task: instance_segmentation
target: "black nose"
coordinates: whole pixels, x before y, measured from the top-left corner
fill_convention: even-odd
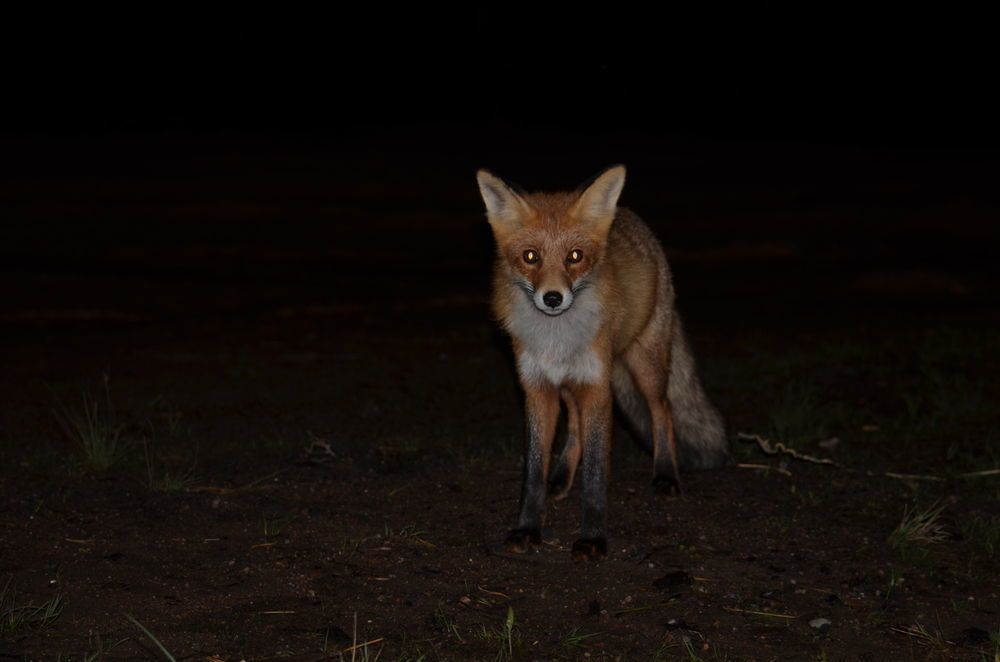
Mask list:
[[[548,291],[543,296],[543,300],[546,305],[551,308],[557,308],[562,303],[563,299],[562,295],[558,292],[554,291]]]

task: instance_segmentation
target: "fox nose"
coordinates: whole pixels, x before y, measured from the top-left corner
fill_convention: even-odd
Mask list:
[[[562,295],[558,292],[554,291],[549,291],[544,294],[542,298],[544,302],[548,307],[552,308],[556,308],[561,305],[563,299]]]

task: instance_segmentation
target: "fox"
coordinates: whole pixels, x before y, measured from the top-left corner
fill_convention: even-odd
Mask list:
[[[614,403],[653,458],[653,484],[659,491],[681,494],[680,472],[710,469],[730,463],[729,447],[722,418],[704,391],[675,304],[673,281],[664,250],[651,229],[636,213],[617,205],[625,183],[626,167],[616,164],[573,192],[529,194],[485,170],[477,171],[477,181],[497,250],[493,270],[492,312],[511,339],[518,378],[524,393],[527,438],[517,526],[504,538],[507,551],[521,554],[540,544],[547,496],[560,501],[568,496],[578,472],[581,476],[582,506],[580,537],[570,547],[573,559],[599,561],[607,558],[607,499]],[[564,408],[567,436],[551,471],[554,438]]]

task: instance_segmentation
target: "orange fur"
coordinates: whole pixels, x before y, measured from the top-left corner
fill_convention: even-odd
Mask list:
[[[612,392],[653,450],[655,481],[679,492],[679,467],[704,468],[722,463],[728,456],[721,420],[702,390],[675,310],[672,278],[662,249],[650,230],[634,213],[616,206],[626,173],[621,165],[606,171],[581,192],[518,194],[488,172],[479,172],[479,184],[498,246],[494,275],[493,311],[512,337],[529,419],[529,443],[519,528],[511,534],[512,547],[519,550],[539,537],[544,499],[537,490],[550,477],[548,460],[560,394],[567,410],[569,439],[557,466],[557,499],[568,493],[582,461],[584,486],[583,538],[574,547],[574,555],[597,559],[604,555],[605,496],[610,450]],[[679,423],[682,431],[679,442],[674,428]]]

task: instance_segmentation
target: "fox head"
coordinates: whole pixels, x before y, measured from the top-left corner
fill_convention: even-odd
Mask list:
[[[561,315],[573,305],[575,295],[588,285],[588,278],[603,259],[608,234],[615,216],[618,199],[624,186],[625,168],[619,164],[603,172],[587,186],[576,192],[551,194],[520,194],[499,178],[484,170],[477,172],[478,184],[498,247],[498,265],[511,280],[527,294],[540,312],[552,316]]]

